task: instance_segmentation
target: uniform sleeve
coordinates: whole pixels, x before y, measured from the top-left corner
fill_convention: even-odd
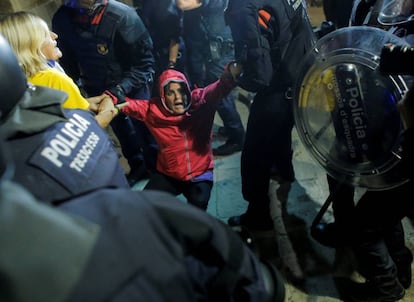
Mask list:
[[[78,80],[80,77],[80,72],[77,59],[70,43],[71,39],[67,38],[65,39],[61,39],[57,39],[58,46],[64,55],[59,60],[60,64],[68,75],[73,79]],[[70,17],[68,15],[70,10],[66,7],[62,5],[56,12],[53,16],[51,21],[52,25],[52,31],[56,33],[58,36],[63,37],[72,35],[70,30],[73,26],[70,21]]]
[[[185,11],[183,21],[184,25],[183,30],[183,36],[186,48],[187,64],[187,71],[191,80],[191,85],[200,88],[205,86],[204,66],[205,58],[210,55],[209,42],[205,33],[202,27],[200,14],[199,10],[189,11]]]
[[[127,95],[134,87],[139,88],[144,86],[153,84],[154,68],[153,43],[148,31],[141,19],[134,9],[130,8],[120,23],[119,28],[115,36],[114,45],[116,45],[116,55],[120,62],[124,71],[121,80],[118,84],[122,87]]]
[[[263,301],[256,296],[263,296],[264,290],[263,280],[260,276],[260,263],[251,250],[243,242],[238,235],[226,225],[200,209],[181,202],[170,194],[156,191],[133,191],[126,189],[102,190],[61,205],[61,209],[87,218],[101,226],[100,236],[90,262],[70,301],[105,301],[110,297],[123,297],[128,292],[130,300],[149,301],[197,301],[195,291],[201,290],[197,295],[204,295],[208,292],[209,301],[231,301],[235,302],[254,301]],[[167,284],[173,285],[173,288],[164,286]],[[112,274],[100,273],[108,271]],[[203,287],[202,291],[196,284]],[[151,298],[146,295],[151,292]]]
[[[240,77],[240,86],[249,91],[255,92],[269,85],[273,75],[273,71],[270,50],[270,44],[266,37],[261,31],[258,21],[258,12],[262,7],[264,1],[240,0],[230,0],[225,15],[226,21],[231,29],[234,43],[235,43],[235,57],[237,61],[242,63],[244,67],[244,72]],[[277,33],[277,28],[272,30]]]

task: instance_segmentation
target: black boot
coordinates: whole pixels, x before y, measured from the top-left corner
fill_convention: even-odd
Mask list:
[[[234,143],[229,140],[227,142],[222,145],[218,147],[213,149],[213,155],[218,156],[223,156],[230,155],[234,153],[239,152],[241,151],[243,147],[242,144],[236,143]]]
[[[230,127],[226,127],[225,129],[228,136],[228,138],[226,142],[222,145],[218,147],[213,149],[213,155],[218,156],[223,156],[230,155],[237,152],[242,151],[243,145],[244,143],[245,131],[243,127],[236,127],[238,128]]]
[[[403,224],[399,223],[386,235],[385,240],[386,245],[390,255],[396,267],[398,279],[405,289],[407,289],[410,287],[412,280],[412,272],[411,267],[413,260],[413,255],[410,249],[405,245],[405,240]]]
[[[238,216],[233,216],[228,219],[228,225],[234,227],[243,226],[252,231],[266,231],[273,230],[273,222],[270,216],[270,214],[261,216],[255,216],[251,215],[246,212],[246,213],[243,214]]]
[[[396,274],[391,275],[377,276],[363,283],[350,282],[345,292],[346,297],[345,301],[362,302],[393,302],[398,301],[403,298],[405,294],[405,290],[399,281]]]
[[[411,264],[413,260],[413,256],[410,252],[406,257],[397,258],[395,259],[393,258],[395,264],[397,268],[397,273],[398,279],[402,286],[406,289],[407,289],[411,286],[412,278],[412,273]]]

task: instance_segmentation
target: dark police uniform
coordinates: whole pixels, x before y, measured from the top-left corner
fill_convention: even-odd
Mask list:
[[[107,5],[102,4],[92,15],[62,5],[54,15],[52,21],[52,28],[59,36],[58,44],[63,54],[60,63],[68,74],[76,81],[80,79],[84,90],[90,96],[98,95],[118,84],[127,96],[138,99],[150,99],[154,72],[153,68],[154,60],[152,53],[152,40],[140,17],[136,13],[135,9],[117,1],[109,0]],[[132,169],[137,166],[142,166],[143,159],[148,170],[155,170],[157,146],[151,134],[143,123],[121,114],[110,123],[121,144],[122,151]]]
[[[349,17],[350,17],[353,4],[354,0],[323,0],[323,10],[326,20],[333,22],[336,28],[340,28],[345,27],[349,25]]]
[[[207,1],[203,1],[203,6],[193,10],[185,11],[183,19],[183,35],[187,52],[188,72],[190,80],[196,86],[203,87],[217,80],[221,75],[223,69],[226,64],[234,59],[234,47],[230,28],[225,24],[224,15],[225,6],[227,1],[217,0],[211,0]],[[220,102],[217,107],[217,111],[223,122],[228,138],[228,144],[236,144],[241,147],[244,141],[245,131],[241,119],[234,102],[235,96],[231,93]]]
[[[12,116],[1,127],[11,147],[16,171],[13,179],[28,189],[40,200],[54,204],[62,202],[71,197],[81,195],[94,190],[107,187],[129,187],[122,168],[119,162],[117,153],[109,136],[97,123],[93,113],[85,110],[65,110],[59,114],[60,104],[57,100],[66,98],[66,94],[43,87],[37,87],[32,94],[32,106],[23,105],[16,110],[15,114],[22,115],[22,124]],[[43,102],[41,98],[56,100],[54,105],[37,108]],[[48,111],[53,106],[57,113],[51,115]]]
[[[292,144],[291,133],[294,123],[291,87],[293,87],[295,70],[308,49],[313,45],[314,33],[307,17],[301,0],[293,0],[289,1],[281,0],[230,0],[226,12],[226,19],[231,29],[235,46],[235,52],[236,60],[242,64],[244,72],[239,78],[239,85],[248,91],[257,92],[251,107],[247,125],[245,141],[241,159],[242,191],[244,197],[249,203],[247,212],[240,217],[242,223],[258,229],[267,229],[272,228],[272,222],[270,218],[268,190],[270,177],[276,176],[286,182],[292,182],[294,178],[294,172],[292,162]],[[270,18],[264,21],[267,27],[259,26],[259,17],[257,12],[261,9],[265,9]]]
[[[401,220],[408,215],[412,220],[414,211],[412,200],[413,162],[409,153],[412,149],[412,128],[402,134],[402,142],[403,150],[401,175],[406,175],[411,180],[401,185],[378,191],[368,190],[360,197],[355,206],[354,197],[355,188],[348,184],[344,184],[328,175],[329,193],[334,196],[332,205],[335,222],[326,226],[319,235],[323,244],[330,245],[334,247],[347,245],[351,246],[356,257],[359,272],[369,281],[364,288],[358,285],[348,288],[350,297],[346,297],[358,301],[395,301],[401,299],[404,294],[404,289],[411,287],[412,277],[411,268],[413,257],[411,250],[405,244],[404,228]],[[379,24],[377,18],[382,7],[383,1],[367,0],[356,0],[354,6],[350,20],[351,26],[368,26],[379,27],[387,30],[386,26]],[[413,21],[394,25],[390,32],[404,39],[408,42],[413,42]]]
[[[135,191],[120,189],[105,189],[71,201],[59,207],[63,211],[81,216],[101,227],[101,232],[89,262],[71,295],[67,301],[183,301],[273,301],[280,302],[284,300],[283,295],[271,300],[267,300],[259,261],[240,239],[238,235],[220,221],[200,210],[174,199],[170,194],[154,191]],[[284,285],[279,278],[277,283],[271,285],[276,292],[284,293]],[[118,206],[113,206],[115,199]]]
[[[146,0],[142,2],[142,8],[140,11],[140,15],[150,34],[154,45],[155,71],[155,78],[157,81],[159,76],[166,68],[173,68],[181,72],[185,73],[186,65],[184,41],[182,37],[183,24],[182,23],[182,13],[176,6],[173,0],[164,0],[160,1]],[[175,64],[169,63],[170,55],[170,44],[172,40],[177,41],[179,48]],[[153,95],[159,95],[158,85],[153,85]]]
[[[284,302],[284,287],[283,280],[274,268],[274,280],[264,279],[263,266],[253,253],[231,229],[210,215],[192,206],[183,203],[166,193],[153,191],[133,191],[129,189],[101,189],[73,199],[55,208],[42,205],[22,187],[0,178],[0,242],[2,249],[0,256],[0,272],[2,279],[1,301],[15,302],[30,301],[36,302],[51,301],[59,302],[102,301],[125,302],[138,301],[153,302],[172,301],[188,302],[203,301],[232,301],[237,302],[260,301]],[[22,243],[31,249],[22,258]],[[275,292],[272,298],[270,292]]]

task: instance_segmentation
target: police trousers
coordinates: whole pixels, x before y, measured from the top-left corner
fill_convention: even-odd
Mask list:
[[[376,191],[367,191],[356,204],[355,208],[348,220],[347,230],[349,230],[351,239],[351,245],[354,251],[360,272],[363,276],[369,279],[375,276],[391,275],[396,269],[395,265],[410,265],[412,258],[411,252],[405,245],[403,225],[401,221],[404,217],[412,215],[414,208],[412,201],[408,196],[412,196],[412,183],[411,181],[398,187],[386,190]]]
[[[294,174],[292,162],[292,139],[291,135],[294,123],[292,100],[285,97],[285,90],[273,90],[269,89],[260,91],[255,95],[253,103],[251,107],[247,125],[244,147],[242,151],[241,162],[242,191],[244,199],[249,202],[248,211],[254,212],[261,216],[260,213],[269,215],[269,202],[268,191],[270,178],[276,173],[282,180],[292,182],[294,179]]]

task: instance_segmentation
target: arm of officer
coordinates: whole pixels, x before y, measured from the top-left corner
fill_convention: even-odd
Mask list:
[[[100,225],[101,231],[89,263],[72,296],[68,301],[91,301],[90,297],[100,302],[114,296],[115,292],[120,298],[123,292],[128,293],[131,300],[142,298],[143,292],[156,294],[167,299],[152,299],[159,301],[193,301],[195,291],[202,295],[208,295],[209,301],[255,301],[267,294],[261,263],[240,237],[221,221],[197,208],[181,202],[165,192],[153,191],[133,191],[126,189],[103,189],[61,204],[60,209],[83,217]],[[112,274],[101,274],[109,270]],[[165,287],[165,284],[172,284],[172,287]],[[190,279],[191,284],[185,282]]]
[[[122,88],[123,92],[128,95],[131,91],[131,90],[147,86],[151,86],[153,83],[155,60],[153,54],[153,43],[149,33],[142,20],[133,9],[126,12],[126,17],[122,19],[115,37],[114,43],[116,55],[124,69],[121,80],[115,85]]]

